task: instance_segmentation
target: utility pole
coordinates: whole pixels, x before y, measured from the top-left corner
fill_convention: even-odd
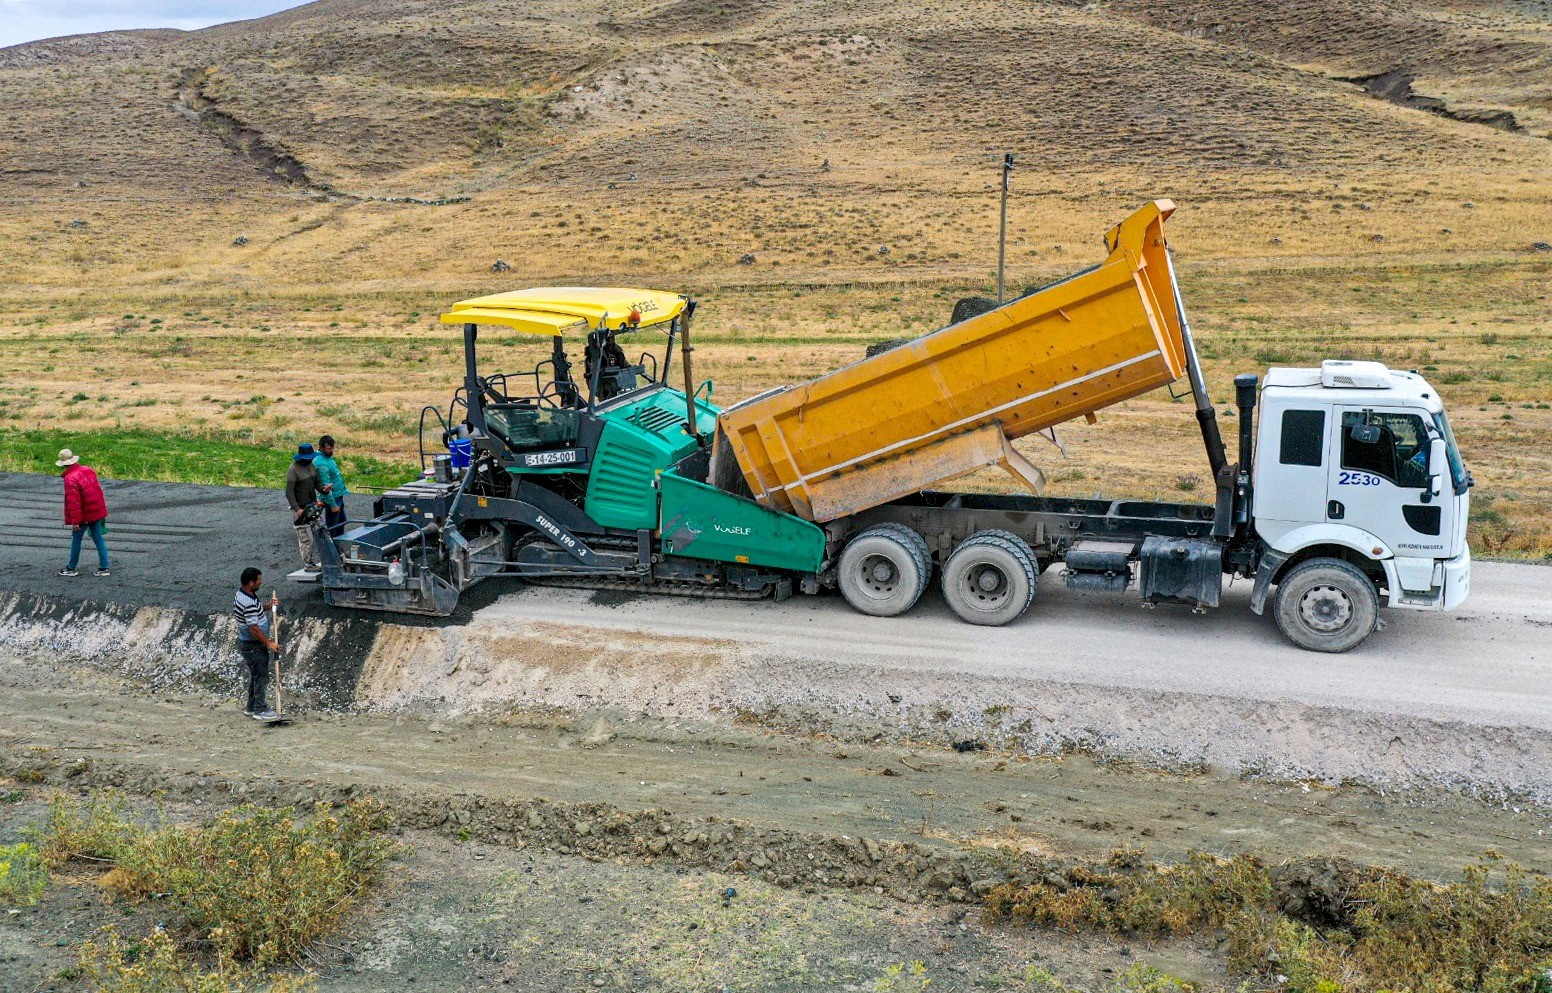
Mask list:
[[[1010,152],[1004,154],[1001,166],[1001,211],[997,281],[997,301],[1000,306],[1004,301],[1005,256],[1007,225],[1007,208],[1011,173],[1014,168],[1014,155]]]

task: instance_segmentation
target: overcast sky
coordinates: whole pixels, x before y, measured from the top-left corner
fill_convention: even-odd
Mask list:
[[[132,28],[168,28],[193,29],[234,20],[253,18],[300,5],[303,0],[0,0],[0,47],[51,37]]]

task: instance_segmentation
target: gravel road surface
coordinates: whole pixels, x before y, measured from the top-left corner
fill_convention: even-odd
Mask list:
[[[1176,606],[1144,611],[1134,596],[1071,593],[1055,572],[1046,574],[1026,617],[1005,628],[978,628],[961,623],[933,593],[904,618],[874,618],[853,612],[838,598],[796,598],[781,604],[586,596],[564,589],[532,589],[503,598],[475,615],[480,622],[540,622],[732,641],[772,658],[819,660],[864,671],[883,666],[899,674],[1050,681],[1121,690],[1199,694],[1552,731],[1552,568],[1504,563],[1476,563],[1471,599],[1456,613],[1384,612],[1388,626],[1357,650],[1340,656],[1306,652],[1288,644],[1269,617],[1256,617],[1248,608],[1249,583],[1226,590],[1222,609],[1201,617]]]

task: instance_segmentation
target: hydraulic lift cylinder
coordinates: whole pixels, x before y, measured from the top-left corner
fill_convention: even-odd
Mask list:
[[[1212,473],[1216,478],[1227,465],[1226,453],[1212,401],[1207,389],[1173,264],[1172,253],[1165,253],[1181,337],[1184,344],[1188,377],[1195,403],[1196,413]]]
[[[1234,382],[1239,422],[1239,466],[1242,473],[1250,473],[1253,454],[1253,423],[1259,380],[1255,374],[1240,374],[1235,377]]]

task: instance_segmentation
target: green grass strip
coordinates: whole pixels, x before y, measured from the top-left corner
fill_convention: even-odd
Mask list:
[[[135,430],[67,432],[51,431],[0,431],[0,471],[58,474],[60,470],[54,465],[60,449],[69,448],[104,478],[259,487],[282,489],[293,451],[198,435],[174,435]],[[347,486],[354,490],[379,490],[401,485],[419,474],[419,466],[345,453],[339,458]]]

